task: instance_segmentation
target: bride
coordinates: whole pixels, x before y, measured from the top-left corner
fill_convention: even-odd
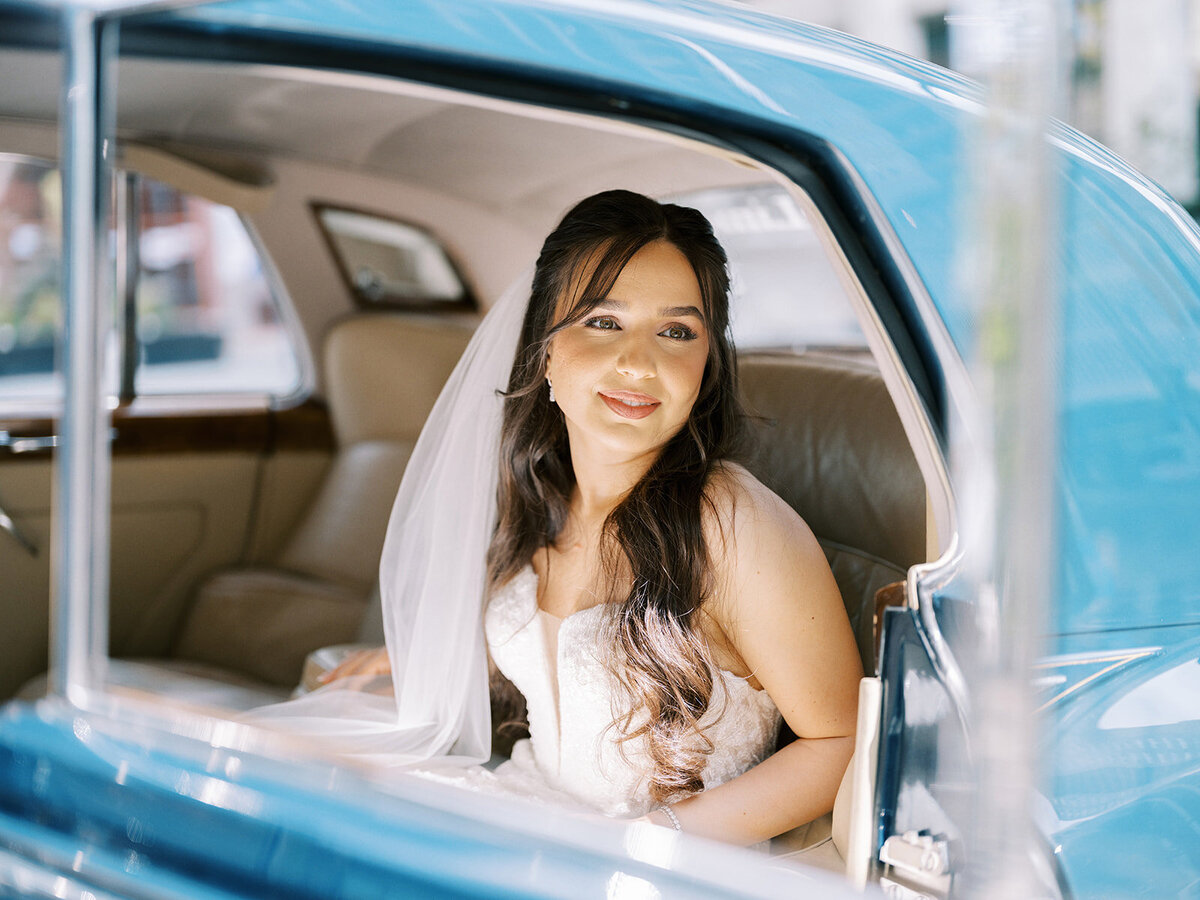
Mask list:
[[[739,844],[757,843],[829,812],[852,750],[860,661],[838,589],[815,537],[794,511],[732,459],[741,430],[734,351],[728,333],[729,281],[724,252],[701,213],[625,191],[608,191],[580,201],[545,240],[522,317],[519,302],[492,312],[520,333],[498,412],[498,434],[462,400],[472,391],[485,403],[493,393],[478,376],[485,339],[503,343],[494,324],[453,381],[428,427],[439,433],[413,459],[462,500],[462,508],[410,471],[397,501],[381,568],[388,650],[357,655],[332,673],[333,688],[366,675],[396,671],[398,709],[423,736],[411,759],[445,753],[479,758],[480,680],[469,678],[457,700],[421,665],[428,640],[445,640],[444,614],[464,636],[476,632],[482,594],[493,719],[527,718],[529,734],[490,778],[515,791],[560,797],[598,810]],[[449,602],[445,578],[473,569],[470,531],[486,530],[486,566],[473,600]],[[445,457],[449,451],[479,459],[496,506],[464,493],[454,473],[471,482],[471,465]],[[445,551],[418,511],[435,511],[458,555]],[[798,738],[775,750],[780,717]]]

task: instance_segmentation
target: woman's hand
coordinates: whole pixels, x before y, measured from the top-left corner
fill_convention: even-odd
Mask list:
[[[390,661],[385,646],[371,649],[359,650],[352,653],[336,667],[320,676],[319,681],[324,685],[340,679],[352,676],[374,676],[391,674]]]

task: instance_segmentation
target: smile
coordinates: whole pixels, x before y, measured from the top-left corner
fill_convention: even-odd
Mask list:
[[[600,392],[601,398],[611,410],[623,418],[640,419],[649,415],[662,403],[651,396],[626,391]]]

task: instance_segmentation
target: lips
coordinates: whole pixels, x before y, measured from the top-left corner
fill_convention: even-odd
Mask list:
[[[635,392],[618,390],[600,392],[599,396],[612,411],[623,418],[632,419],[642,419],[654,412],[662,402],[651,396]]]

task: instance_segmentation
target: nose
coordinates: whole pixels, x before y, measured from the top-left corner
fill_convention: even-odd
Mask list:
[[[652,340],[630,333],[618,346],[616,361],[616,370],[623,376],[636,379],[653,378],[657,373],[657,368]]]

